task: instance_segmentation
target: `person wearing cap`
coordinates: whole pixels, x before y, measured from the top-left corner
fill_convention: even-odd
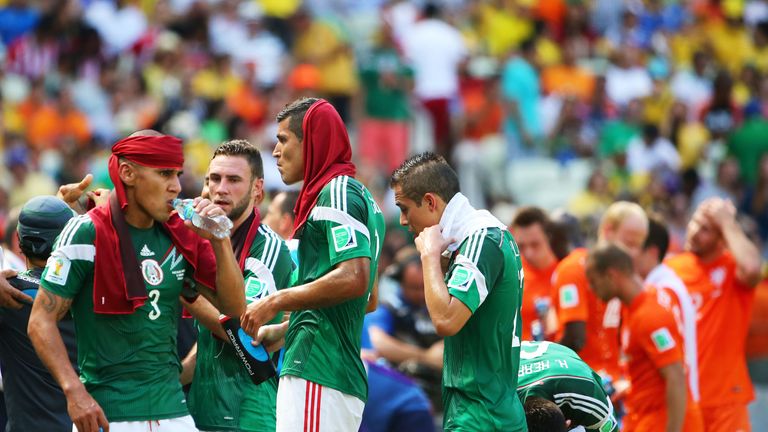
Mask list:
[[[109,173],[115,188],[105,203],[71,220],[63,230],[41,276],[41,287],[33,306],[28,329],[29,336],[39,356],[64,391],[69,414],[78,432],[117,431],[196,431],[179,379],[181,368],[176,342],[182,296],[191,303],[200,293],[223,313],[237,317],[245,308],[243,278],[228,237],[221,239],[182,220],[172,210],[172,201],[181,193],[179,179],[184,161],[181,140],[148,130],[137,132],[113,145],[109,165]],[[75,325],[80,377],[64,359],[66,353],[56,323],[70,311]],[[196,198],[195,211],[203,217],[224,214],[224,210],[205,199]]]
[[[68,432],[72,430],[72,422],[67,412],[67,404],[62,390],[37,356],[27,334],[27,327],[32,305],[32,298],[37,292],[43,270],[54,245],[54,241],[66,224],[74,215],[73,211],[61,200],[52,196],[39,196],[30,200],[22,207],[17,228],[17,233],[28,269],[7,280],[11,287],[26,296],[20,308],[0,307],[0,360],[8,419],[7,432],[42,430],[54,432]],[[65,346],[69,362],[76,370],[75,334],[73,322],[69,317],[58,322],[58,328]]]
[[[380,209],[367,189],[353,177],[356,171],[351,161],[351,148],[346,129],[339,115],[330,103],[322,99],[304,98],[291,103],[278,114],[278,141],[273,153],[283,180],[288,185],[304,180],[295,209],[296,216],[292,237],[299,239],[298,254],[299,267],[297,286],[274,293],[249,305],[241,320],[243,330],[268,345],[285,337],[285,353],[277,397],[277,431],[356,431],[360,426],[367,393],[367,377],[360,355],[363,320],[376,280],[378,260],[385,233],[385,222]],[[291,311],[290,321],[281,325],[261,327],[279,311]]]

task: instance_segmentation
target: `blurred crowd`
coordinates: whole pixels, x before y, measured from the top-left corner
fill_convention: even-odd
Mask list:
[[[80,180],[86,173],[94,173],[96,187],[110,187],[106,161],[111,143],[135,130],[151,128],[184,138],[186,159],[183,195],[198,195],[214,147],[230,138],[245,138],[260,147],[265,161],[265,189],[273,193],[285,189],[270,155],[275,142],[275,114],[287,103],[302,95],[323,96],[335,106],[349,128],[359,176],[379,200],[390,223],[396,227],[398,214],[388,190],[389,173],[409,154],[432,148],[449,159],[461,178],[462,191],[476,207],[487,207],[509,224],[517,206],[546,203],[546,210],[560,209],[562,223],[574,228],[565,243],[580,247],[583,238],[594,238],[601,213],[617,198],[634,201],[663,218],[671,235],[670,252],[681,252],[691,211],[711,196],[728,199],[738,208],[740,223],[758,246],[768,243],[768,0],[446,0],[439,2],[384,0],[0,0],[0,148],[5,162],[0,169],[0,227],[12,226],[14,210],[33,196],[56,193],[58,185]],[[408,309],[423,302],[417,253],[408,247],[408,233],[391,229],[380,266],[408,301],[395,300],[387,317],[374,317],[373,345],[388,345],[394,364],[419,357],[420,361],[403,368],[434,384],[438,339],[429,333],[428,318]],[[410,336],[419,351],[391,343],[399,315],[418,333]]]

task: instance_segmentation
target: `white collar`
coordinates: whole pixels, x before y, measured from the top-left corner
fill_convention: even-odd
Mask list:
[[[457,250],[463,241],[473,233],[484,228],[499,228],[504,231],[508,227],[486,210],[478,210],[471,206],[468,199],[462,193],[456,193],[447,204],[439,223],[442,229],[443,238],[448,239],[454,239],[454,243],[450,244],[447,250],[452,253]]]

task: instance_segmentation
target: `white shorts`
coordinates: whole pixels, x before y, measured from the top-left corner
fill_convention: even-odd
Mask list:
[[[361,424],[364,407],[364,403],[358,398],[318,384],[293,376],[282,376],[279,382],[277,397],[277,417],[276,432],[357,432]]]
[[[110,432],[197,432],[198,430],[195,426],[193,418],[189,415],[183,417],[159,420],[143,421],[110,422],[109,427]],[[73,424],[73,432],[78,432],[76,427]]]

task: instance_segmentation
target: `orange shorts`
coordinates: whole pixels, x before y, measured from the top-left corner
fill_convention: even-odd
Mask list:
[[[751,430],[747,406],[739,404],[704,408],[703,406],[701,410],[706,432],[750,432]]]
[[[645,413],[629,414],[624,418],[624,432],[650,432],[663,430],[666,425],[667,419],[667,414],[665,409],[657,411]],[[704,428],[700,410],[697,404],[687,407],[683,432],[704,432]]]

